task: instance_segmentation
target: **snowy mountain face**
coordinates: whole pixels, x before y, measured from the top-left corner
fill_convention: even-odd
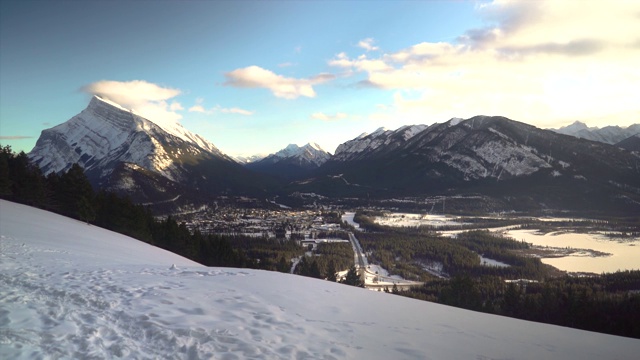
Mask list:
[[[331,154],[321,148],[318,144],[313,143],[309,143],[301,147],[295,144],[290,144],[285,148],[258,161],[246,165],[246,167],[252,170],[272,175],[289,180],[303,177],[319,167],[331,158]]]
[[[526,359],[636,359],[640,349],[639,340],[485,314],[300,276],[258,270],[204,267],[184,258],[133,239],[48,212],[0,200],[0,359],[40,358],[217,359]]]
[[[354,160],[364,158],[376,153],[380,150],[387,151],[400,147],[416,135],[429,127],[426,125],[414,125],[410,126],[404,126],[394,131],[384,128],[380,128],[370,134],[365,133],[352,140],[346,142],[338,146],[332,160],[341,161]]]
[[[188,131],[178,124],[157,123],[141,117],[95,95],[86,109],[63,124],[43,131],[36,145],[28,156],[46,173],[66,171],[76,161],[88,171],[100,169],[100,177],[109,176],[117,163],[132,163],[175,181],[180,179],[180,173],[176,160],[183,156],[196,156],[206,153],[220,157],[224,156],[216,147],[199,136]]]
[[[405,126],[393,131],[379,129],[371,135],[358,137],[339,146],[333,159],[337,161],[349,161],[369,159],[388,155],[395,152],[397,156],[412,154],[434,163],[441,163],[462,173],[464,180],[530,175],[542,168],[552,168],[551,160],[536,152],[531,148],[501,133],[497,127],[487,126],[480,131],[484,117],[477,117],[472,122],[454,118],[444,124]]]
[[[265,160],[270,159],[267,161],[278,162],[283,160],[296,161],[302,163],[308,163],[316,166],[317,167],[321,165],[328,160],[331,156],[328,152],[324,150],[316,143],[309,143],[301,147],[295,144],[290,144],[285,148],[271,155],[264,159]]]
[[[640,124],[634,124],[624,128],[617,126],[609,126],[601,128],[595,127],[587,127],[587,125],[581,122],[577,121],[572,124],[558,129],[549,129],[558,133],[594,141],[597,141],[609,144],[615,144],[635,135],[640,134]]]
[[[139,195],[146,201],[153,201],[156,196],[172,197],[176,194],[161,195],[165,190],[176,187],[166,183],[187,184],[191,189],[199,185],[206,186],[204,175],[195,170],[197,167],[218,169],[216,176],[225,177],[228,171],[237,172],[243,170],[240,166],[199,135],[190,132],[177,123],[154,121],[142,117],[107,100],[94,96],[86,109],[66,122],[57,126],[43,131],[29,157],[45,174],[66,171],[74,163],[79,163],[85,170],[92,183],[98,187],[129,194],[135,199]]]

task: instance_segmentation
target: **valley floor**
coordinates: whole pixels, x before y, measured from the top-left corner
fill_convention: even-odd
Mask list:
[[[624,338],[488,315],[293,275],[254,270],[204,267],[165,251],[123,236],[40,210],[0,200],[0,358],[79,358],[298,359],[302,358],[325,359],[498,359],[635,359],[640,351],[640,340]]]

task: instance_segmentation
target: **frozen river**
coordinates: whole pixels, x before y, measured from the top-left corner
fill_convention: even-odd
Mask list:
[[[608,256],[598,257],[576,254],[558,258],[543,258],[542,262],[553,266],[561,270],[572,272],[589,272],[593,273],[612,272],[620,270],[640,270],[640,238],[624,239],[611,239],[601,234],[565,233],[554,232],[545,234],[541,234],[534,230],[509,230],[505,234],[519,241],[523,240],[534,245],[565,248],[570,247],[576,249],[589,249],[612,254]]]

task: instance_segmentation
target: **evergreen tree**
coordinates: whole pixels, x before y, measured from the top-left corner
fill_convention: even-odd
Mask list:
[[[289,273],[291,267],[289,261],[288,263],[284,257],[285,256],[281,256],[278,262],[277,267],[277,271],[284,273]]]
[[[11,187],[11,183],[9,169],[9,160],[14,157],[10,146],[6,146],[4,147],[0,147],[0,197],[7,197],[12,194]]]
[[[350,269],[348,271],[343,282],[342,283],[349,285],[360,287],[364,287],[364,284],[361,279],[355,266],[356,265],[352,265]]]
[[[396,283],[394,282],[393,286],[392,287],[392,291],[390,291],[394,294],[399,294],[399,290]]]
[[[85,206],[89,207],[82,210],[85,212],[94,212],[93,205],[93,189],[81,166],[76,163],[74,163],[68,171],[60,177],[60,186],[57,195],[59,197],[63,214],[76,218],[82,218],[80,211],[80,203],[85,201]],[[82,200],[83,196],[87,200]]]
[[[337,280],[337,277],[336,273],[337,273],[334,260],[330,260],[327,266],[326,275],[327,280],[334,282],[338,281]]]

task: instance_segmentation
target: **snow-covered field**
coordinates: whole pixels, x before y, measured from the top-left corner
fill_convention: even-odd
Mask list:
[[[73,358],[244,359],[501,359],[635,359],[640,351],[640,340],[618,337],[488,315],[288,274],[241,269],[203,267],[183,258],[126,237],[53,214],[0,200],[0,359],[28,358],[41,359]]]
[[[442,215],[422,214],[400,213],[390,213],[383,216],[375,217],[374,222],[380,225],[396,227],[408,227],[431,226],[435,227],[444,226],[464,225],[465,223],[460,222],[455,218]]]

